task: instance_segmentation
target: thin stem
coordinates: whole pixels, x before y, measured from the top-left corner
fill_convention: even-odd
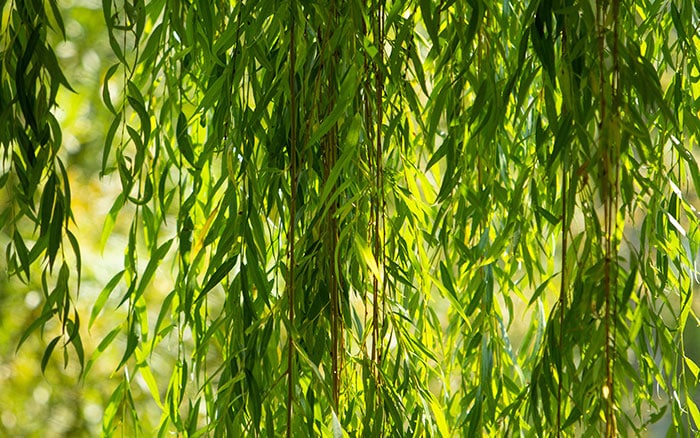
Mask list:
[[[332,368],[332,393],[334,410],[338,408],[340,384],[340,356],[342,349],[342,329],[339,304],[336,251],[338,236],[336,218],[336,201],[333,201],[328,209],[327,218],[328,229],[326,234],[327,242],[327,254],[329,262],[328,287],[330,298],[331,352]],[[337,125],[334,125],[326,136],[323,141],[325,160],[325,179],[328,180],[337,160],[338,136]],[[327,67],[328,93],[328,103],[326,111],[330,112],[335,105],[335,94],[337,90],[335,84],[335,68],[336,54],[332,53],[323,58],[328,61]],[[332,29],[336,28],[337,9],[334,0],[331,3],[331,21],[327,27],[328,33],[321,50],[325,52],[327,48],[327,42],[331,40]]]
[[[612,163],[611,168],[614,173],[613,180],[609,222],[610,229],[609,233],[609,252],[608,263],[614,257],[615,262],[612,266],[612,273],[611,284],[613,293],[610,297],[610,301],[606,307],[609,314],[608,321],[612,320],[612,332],[607,342],[610,355],[607,366],[608,370],[609,401],[608,406],[608,436],[616,436],[617,427],[614,408],[615,404],[614,378],[615,346],[617,319],[617,288],[618,266],[616,253],[618,243],[615,239],[617,234],[617,214],[619,207],[619,183],[620,173],[619,169],[620,153],[620,145],[617,132],[612,132],[611,136],[614,140],[611,146],[611,157]],[[612,0],[613,42],[612,52],[613,62],[613,69],[611,83],[612,116],[614,121],[612,129],[619,130],[619,56],[618,49],[619,0]]]
[[[375,42],[378,52],[374,66],[375,72],[375,94],[376,132],[374,154],[374,167],[375,175],[373,201],[373,232],[374,236],[373,253],[381,272],[384,267],[384,247],[382,234],[383,204],[383,171],[382,166],[383,160],[382,137],[383,111],[383,79],[382,70],[384,37],[383,36],[383,5],[381,0],[376,0],[373,8],[376,12],[375,35]],[[384,306],[384,279],[380,285],[380,279],[375,275],[373,279],[372,336],[372,362],[374,369],[374,377],[377,387],[381,384],[379,368],[381,367],[382,355],[380,336],[380,312],[380,305]],[[375,392],[375,407],[380,406],[381,396],[378,387]],[[381,431],[381,425],[374,429]]]
[[[617,84],[616,71],[613,72],[610,85],[606,82],[605,65],[605,33],[607,29],[606,15],[608,8],[607,2],[601,0],[597,2],[599,50],[599,75],[601,95],[601,112],[599,126],[599,131],[603,174],[601,191],[604,199],[604,268],[605,356],[606,377],[603,392],[605,404],[606,437],[616,437],[616,425],[614,405],[614,321],[610,324],[615,314],[614,306],[616,283],[611,273],[613,262],[617,265],[616,261],[614,237],[616,224],[618,171],[617,142],[613,129],[617,129],[617,124],[612,122],[617,116]],[[617,61],[617,18],[619,6],[615,0],[612,7],[614,32],[613,39],[613,62]],[[606,89],[609,85],[613,108],[608,117]],[[618,68],[615,64],[614,70]]]
[[[289,226],[288,235],[288,276],[287,285],[289,326],[288,333],[288,358],[287,369],[288,381],[287,404],[287,422],[286,437],[291,438],[292,434],[292,420],[293,408],[294,376],[293,368],[294,362],[294,339],[293,335],[294,317],[294,275],[295,257],[294,253],[295,235],[295,227],[297,184],[297,153],[296,149],[297,127],[297,110],[295,80],[294,76],[296,55],[295,46],[295,19],[296,5],[294,0],[290,1],[290,32],[289,59],[290,112],[290,139],[289,143],[290,167],[290,181],[291,189]]]
[[[374,214],[373,222],[374,226],[374,255],[380,268],[384,267],[383,252],[382,224],[383,214],[383,171],[382,167],[383,157],[382,132],[383,116],[383,77],[381,67],[383,56],[384,33],[383,24],[383,3],[378,0],[374,8],[377,12],[375,33],[376,37],[376,44],[378,49],[377,60],[375,64],[375,84],[376,126],[375,149],[375,177]],[[376,367],[380,367],[381,359],[381,351],[379,337],[380,303],[383,303],[383,284],[379,284],[379,279],[375,277],[373,283],[373,343],[372,360]],[[379,378],[378,369],[375,377]]]
[[[562,210],[562,232],[561,243],[562,247],[561,260],[561,278],[559,302],[559,350],[563,352],[564,342],[564,328],[565,312],[568,306],[567,299],[567,259],[568,239],[567,241],[568,227],[567,206],[569,201],[567,195],[568,189],[567,184],[568,172],[568,148],[565,147],[563,151],[562,166],[562,183],[561,188]],[[559,355],[557,375],[558,386],[557,391],[557,436],[561,436],[562,430],[562,425],[561,418],[563,406],[562,400],[563,382],[563,366],[561,355]],[[566,60],[567,56],[567,49],[566,28],[564,24],[562,28],[562,52],[563,64],[568,67]],[[564,103],[562,105],[562,115],[565,115],[567,110]]]
[[[567,307],[567,250],[568,246],[567,235],[568,230],[567,207],[568,200],[567,197],[567,172],[565,159],[562,163],[562,189],[562,232],[561,279],[559,305],[559,350],[563,352],[564,326],[564,321],[565,311]],[[557,378],[558,382],[557,397],[557,435],[561,436],[562,390],[564,386],[562,381],[563,373],[561,356],[560,354],[558,366],[558,374]]]

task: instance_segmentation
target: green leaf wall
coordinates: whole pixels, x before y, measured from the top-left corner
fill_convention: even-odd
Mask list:
[[[99,176],[119,182],[118,192],[103,218],[102,249],[115,234],[122,236],[122,266],[111,266],[88,313],[77,307],[83,258],[71,201],[76,196],[56,114],[56,93],[70,91],[71,74],[55,58],[56,38],[66,38],[60,1],[2,1],[0,104],[0,224],[6,247],[4,265],[13,281],[40,285],[42,308],[26,323],[18,344],[50,331],[40,365],[42,373],[62,348],[66,361],[78,361],[84,380],[112,350],[111,394],[104,402],[99,433],[108,436],[588,436],[643,435],[661,430],[673,436],[694,436],[700,426],[697,364],[686,351],[686,327],[698,327],[692,290],[697,292],[700,237],[698,142],[700,134],[700,4],[691,1],[555,0],[510,1],[346,0],[313,1],[103,0],[103,34],[112,54],[103,65],[99,95],[111,119],[100,132]],[[83,346],[86,320],[91,328],[116,308],[124,314],[90,349]]]

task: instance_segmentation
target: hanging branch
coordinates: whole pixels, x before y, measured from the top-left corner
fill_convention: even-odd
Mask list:
[[[84,364],[84,352],[79,331],[79,318],[74,304],[80,288],[81,258],[79,242],[71,230],[70,223],[73,218],[70,183],[64,160],[59,153],[63,145],[61,124],[54,114],[59,90],[73,90],[56,60],[56,55],[48,37],[52,29],[62,37],[66,37],[60,11],[53,9],[52,14],[57,27],[50,20],[44,2],[19,2],[0,2],[0,145],[0,236],[6,244],[1,266],[10,278],[15,277],[23,283],[32,284],[33,265],[41,270],[41,290],[45,298],[41,316],[23,332],[17,346],[18,350],[33,332],[40,328],[42,333],[48,321],[57,320],[60,332],[47,343],[41,367],[42,373],[56,347],[61,344],[67,365],[69,344],[74,348],[82,372]],[[75,263],[75,287],[69,280],[71,274],[66,239],[70,242]],[[60,259],[60,266],[54,278],[54,268]],[[29,228],[33,230],[28,239],[25,233]]]
[[[290,1],[289,56],[290,115],[290,136],[289,143],[290,177],[291,194],[289,210],[288,250],[287,254],[288,266],[287,292],[288,300],[288,316],[289,320],[288,337],[288,353],[287,374],[288,378],[287,407],[287,425],[286,434],[288,438],[292,437],[292,424],[294,381],[293,367],[294,363],[294,340],[293,335],[294,313],[294,274],[295,258],[294,251],[297,184],[297,153],[296,149],[297,129],[297,110],[295,82],[295,63],[296,59],[295,42],[295,19],[296,5],[294,0]]]
[[[364,122],[368,135],[368,143],[372,143],[373,139],[372,122],[372,115],[370,95],[371,91],[371,69],[370,62],[366,49],[363,53],[363,65],[364,91],[362,98]],[[364,313],[363,318],[363,327],[366,327],[368,323],[368,315],[367,294],[363,289],[362,296]],[[368,147],[367,158],[368,166],[372,169],[372,154]],[[368,37],[369,33],[364,20],[362,23],[363,37]],[[366,354],[366,347],[364,343],[361,347]]]
[[[383,268],[383,241],[381,233],[381,221],[383,217],[383,200],[382,137],[383,109],[382,104],[383,86],[383,78],[381,68],[383,56],[383,5],[381,1],[377,0],[373,8],[376,12],[375,32],[376,44],[378,51],[375,66],[375,95],[376,127],[374,167],[375,175],[375,190],[373,203],[374,247],[373,252],[379,266]],[[380,302],[383,298],[382,294],[383,284],[379,285],[379,279],[375,276],[373,280],[373,328],[372,337],[373,341],[372,356],[372,361],[377,368],[375,378],[379,378],[378,368],[381,362],[381,351],[379,343],[379,334]]]
[[[609,265],[614,256],[614,263],[608,267],[607,274],[612,276],[605,281],[613,290],[607,294],[608,300],[606,304],[606,320],[610,331],[610,321],[612,321],[612,333],[608,333],[606,340],[609,358],[607,365],[607,383],[610,390],[606,414],[607,420],[607,436],[617,436],[617,426],[615,412],[614,370],[616,349],[617,303],[617,282],[619,266],[617,259],[617,214],[619,207],[620,161],[620,144],[618,132],[619,126],[619,54],[618,49],[619,37],[618,33],[619,19],[619,0],[612,0],[613,42],[612,52],[613,64],[613,69],[611,81],[612,121],[610,135],[613,139],[610,150],[612,163],[611,168],[613,172],[610,205],[608,209],[608,222],[606,232],[608,252],[606,256],[606,261]]]
[[[602,165],[601,191],[604,206],[604,290],[605,342],[604,346],[606,377],[602,392],[605,405],[606,437],[616,437],[617,429],[615,414],[614,387],[614,368],[615,354],[614,347],[616,279],[612,270],[617,270],[615,234],[618,199],[619,145],[613,129],[617,129],[617,123],[612,123],[617,117],[617,72],[619,68],[617,61],[617,26],[619,7],[619,2],[614,0],[612,5],[613,37],[612,55],[614,64],[612,77],[609,85],[606,76],[605,57],[607,22],[606,16],[608,9],[607,2],[601,0],[597,2],[597,15],[599,58],[599,75],[601,95],[599,130]],[[612,107],[608,116],[607,88],[609,89]]]
[[[343,336],[339,302],[338,274],[338,262],[336,258],[336,251],[338,240],[338,233],[336,217],[337,202],[334,198],[328,209],[326,217],[327,222],[326,239],[326,255],[328,262],[328,275],[327,279],[330,298],[330,309],[332,377],[332,396],[333,407],[337,412],[340,390],[341,356],[343,352]],[[322,144],[324,160],[324,182],[328,183],[331,172],[337,162],[338,140],[338,128],[336,122],[322,140]],[[327,92],[328,100],[326,110],[330,114],[336,103],[337,86],[335,81],[337,54],[335,49],[331,48],[332,52],[322,57],[327,76]],[[332,40],[332,32],[337,26],[337,12],[335,0],[332,0],[330,8],[330,21],[326,26],[327,35],[321,50],[325,52],[328,47],[328,43]],[[335,183],[332,190],[336,189]]]
[[[602,390],[606,405],[605,410],[606,436],[614,436],[614,429],[612,417],[612,383],[611,354],[609,345],[610,333],[610,296],[611,292],[610,277],[611,233],[610,215],[611,215],[609,176],[610,164],[610,158],[608,150],[609,145],[605,130],[607,126],[606,113],[605,78],[604,67],[605,9],[598,1],[599,74],[601,95],[599,131],[603,174],[601,180],[602,184],[601,191],[604,198],[604,232],[605,236],[604,257],[604,298],[605,320],[605,343],[604,347],[606,376],[606,380]]]
[[[567,254],[568,244],[567,235],[569,231],[567,212],[568,199],[567,195],[568,189],[567,185],[569,161],[568,159],[569,149],[565,146],[562,152],[562,173],[561,194],[562,204],[561,219],[562,223],[561,238],[561,244],[562,248],[561,257],[561,278],[559,300],[559,350],[563,352],[564,344],[564,321],[565,312],[568,307],[567,290],[568,286],[567,265]],[[563,384],[563,366],[561,354],[559,355],[558,364],[558,374],[557,378],[558,382],[557,393],[557,413],[556,428],[558,436],[561,436],[562,426],[561,418],[563,406],[562,394]],[[562,46],[562,63],[565,69],[570,67],[567,61],[567,50],[566,27],[564,23],[561,30]],[[562,116],[566,114],[567,109],[564,102],[562,105]]]
[[[382,165],[382,140],[383,106],[382,97],[383,91],[382,84],[383,80],[381,68],[383,53],[383,7],[380,0],[372,0],[370,10],[376,13],[370,16],[370,30],[363,28],[365,35],[373,33],[374,41],[377,51],[369,60],[366,56],[364,66],[366,82],[364,99],[365,125],[369,134],[367,161],[373,179],[372,184],[370,212],[370,226],[372,238],[372,254],[381,273],[384,265],[383,256],[383,241],[381,233],[382,207],[383,199],[381,195],[383,186]],[[383,296],[382,292],[383,284],[375,271],[372,275],[372,313],[371,320],[372,328],[371,333],[370,372],[366,383],[368,387],[367,412],[376,413],[369,416],[366,423],[367,427],[373,422],[374,432],[379,434],[382,427],[381,414],[376,412],[381,398],[378,389],[380,382],[380,369],[382,357],[380,345],[380,319]],[[368,316],[367,295],[363,296],[366,327]],[[374,76],[374,87],[371,82],[372,72]]]

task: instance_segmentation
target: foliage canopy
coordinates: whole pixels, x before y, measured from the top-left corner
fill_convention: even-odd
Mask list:
[[[100,175],[117,177],[122,187],[104,221],[103,247],[120,221],[128,220],[122,268],[106,281],[88,316],[76,311],[82,265],[60,124],[54,114],[58,92],[72,88],[57,59],[51,35],[67,38],[60,4],[54,0],[1,1],[0,122],[2,211],[8,273],[23,282],[42,287],[42,309],[20,338],[19,345],[52,322],[41,370],[58,347],[87,374],[107,349],[122,348],[114,374],[119,380],[103,411],[102,433],[256,436],[262,434],[361,436],[583,436],[640,434],[666,415],[673,433],[690,437],[700,428],[700,412],[694,399],[700,368],[685,351],[684,329],[698,321],[691,304],[698,277],[700,171],[696,160],[700,126],[699,2],[623,0],[442,1],[414,0],[305,0],[237,2],[202,0],[103,0],[102,13],[114,63],[104,70],[100,94],[113,119],[105,132]],[[107,333],[94,351],[84,351],[84,331],[115,306],[126,309],[126,319]],[[133,399],[144,388],[161,413],[159,420],[142,415]],[[164,296],[153,289],[154,281],[172,280]]]

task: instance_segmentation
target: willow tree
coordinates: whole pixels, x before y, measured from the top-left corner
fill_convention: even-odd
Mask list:
[[[105,404],[102,433],[238,436],[276,435],[391,436],[583,436],[640,434],[663,417],[681,437],[698,432],[700,413],[693,398],[700,368],[686,355],[684,329],[698,321],[691,307],[698,274],[700,173],[696,160],[700,123],[699,7],[690,1],[552,0],[529,1],[305,0],[238,2],[199,0],[103,0],[103,14],[115,63],[105,70],[101,95],[114,120],[105,134],[101,174],[117,174],[122,188],[105,220],[105,237],[117,221],[130,220],[123,264],[95,301],[89,324],[116,301],[129,315],[94,351],[84,352],[80,337],[87,318],[74,310],[81,271],[80,243],[73,233],[70,186],[61,149],[61,127],[53,114],[58,91],[71,88],[53,53],[50,34],[65,35],[59,1],[3,1],[0,100],[1,185],[8,199],[1,213],[9,272],[27,283],[39,266],[44,294],[43,312],[20,339],[20,344],[50,321],[60,321],[41,366],[58,347],[88,370],[107,348],[123,348],[113,395]],[[145,418],[133,401],[137,374],[145,382],[162,418]],[[153,276],[164,269],[172,274],[173,287],[165,297],[152,292]],[[154,366],[155,357],[170,349],[173,359],[165,374]]]

